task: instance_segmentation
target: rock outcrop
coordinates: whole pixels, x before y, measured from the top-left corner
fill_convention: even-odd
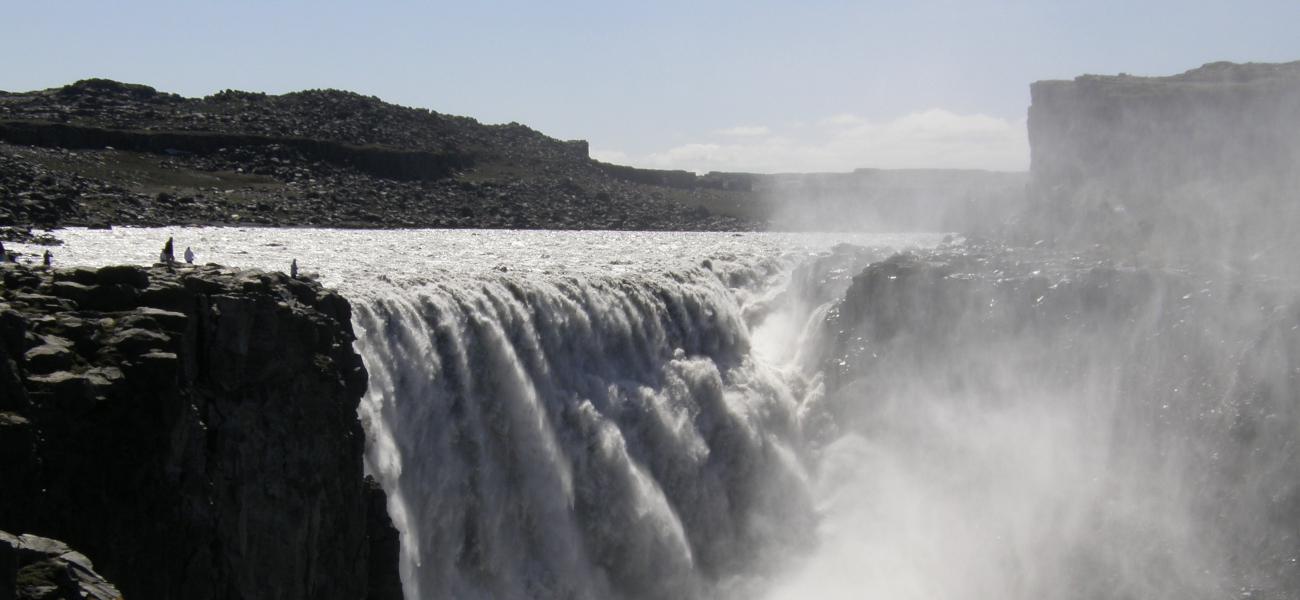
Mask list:
[[[1200,272],[1138,267],[1096,254],[970,244],[959,249],[898,255],[861,271],[825,323],[826,353],[819,362],[827,377],[824,405],[811,405],[804,423],[826,423],[845,430],[878,439],[898,436],[930,465],[950,465],[957,455],[987,453],[1008,437],[1018,438],[1010,459],[1048,467],[1038,475],[1014,474],[1014,513],[1054,515],[1019,532],[1036,536],[1042,523],[1072,522],[1067,535],[1055,530],[1036,543],[1035,565],[1054,573],[1046,587],[1090,598],[1118,597],[1135,589],[1152,590],[1151,597],[1185,598],[1239,595],[1254,598],[1288,598],[1300,587],[1300,478],[1294,433],[1300,425],[1296,400],[1300,382],[1300,289],[1265,278],[1248,282]],[[941,488],[979,506],[982,475],[939,469]]]
[[[19,600],[60,600],[64,599],[95,600],[121,600],[122,596],[114,586],[95,572],[89,559],[60,541],[27,534],[16,536],[0,530],[0,598]]]
[[[1269,263],[1264,267],[1275,267],[1294,256],[1294,233],[1300,226],[1300,72],[1300,62],[1281,64],[1213,63],[1172,77],[1082,76],[1070,81],[1041,81],[1032,85],[1028,124],[1032,155],[1032,194],[1037,205],[1025,222],[1039,235],[1068,242],[1103,243],[1166,255],[1240,263]]]
[[[93,558],[98,569],[129,598],[396,598],[396,563],[378,564],[373,558],[396,553],[396,533],[388,522],[381,491],[362,476],[363,434],[355,412],[366,385],[366,372],[352,346],[349,303],[313,282],[280,274],[205,267],[123,267],[48,269],[5,264],[0,269],[0,445],[0,529],[57,538]]]

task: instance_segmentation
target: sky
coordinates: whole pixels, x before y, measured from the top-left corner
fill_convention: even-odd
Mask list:
[[[1300,60],[1300,1],[980,1],[842,2],[829,0],[721,2],[661,0],[649,2],[585,1],[338,2],[329,0],[123,1],[8,1],[0,12],[0,90],[21,91],[54,87],[87,77],[106,77],[196,97],[229,88],[277,93],[313,88],[339,88],[491,123],[519,122],[561,139],[588,139],[594,158],[654,168],[771,172],[843,171],[858,168],[969,168],[1019,171],[1029,168],[1025,121],[1031,81],[1071,78],[1084,73],[1170,75],[1218,60],[1274,62]]]

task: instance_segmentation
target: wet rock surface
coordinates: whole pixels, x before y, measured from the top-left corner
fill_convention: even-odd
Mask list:
[[[366,385],[366,373],[353,349],[349,302],[314,282],[276,273],[232,270],[213,265],[141,268],[49,269],[7,264],[0,269],[0,451],[6,458],[0,466],[0,529],[58,538],[95,559],[95,567],[132,598],[398,598],[396,567],[396,534],[387,520],[382,493],[362,476],[363,435],[355,410]],[[81,562],[60,557],[74,575]]]
[[[193,100],[142,86],[87,79],[62,88],[33,92],[0,94],[0,225],[172,225],[255,224],[284,226],[506,228],[668,230],[752,230],[766,226],[765,208],[745,190],[689,173],[618,168],[589,159],[586,142],[556,140],[517,123],[485,126],[472,119],[388,104],[376,98],[333,90],[314,90],[277,96],[231,91]]]

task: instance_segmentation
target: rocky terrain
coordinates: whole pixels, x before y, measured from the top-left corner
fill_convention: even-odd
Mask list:
[[[202,98],[184,98],[145,86],[86,79],[61,88],[23,93],[0,93],[0,226],[219,225],[677,230],[955,230],[983,226],[989,214],[1005,214],[1024,198],[1023,174],[948,170],[885,171],[866,169],[851,173],[771,175],[644,169],[593,161],[584,141],[558,141],[520,124],[484,125],[472,119],[388,104],[378,99],[335,90],[315,90],[279,95],[227,91]]]
[[[121,600],[122,596],[116,588],[95,572],[89,559],[60,541],[27,534],[16,536],[0,531],[0,598],[19,600],[81,599],[88,600]]]
[[[58,89],[21,93],[0,93],[0,225],[119,225],[242,224],[349,227],[447,227],[684,230],[749,230],[765,227],[764,212],[747,193],[683,172],[658,172],[616,167],[589,159],[585,141],[558,141],[519,124],[483,125],[471,119],[384,103],[376,98],[332,90],[315,90],[278,96],[230,91],[192,100],[144,86],[87,79]]]
[[[0,440],[5,460],[0,465],[0,529],[12,533],[0,538],[0,588],[49,557],[63,561],[41,572],[82,574],[90,563],[129,598],[401,598],[396,569],[397,535],[388,520],[383,493],[361,473],[364,436],[355,411],[368,379],[354,349],[348,301],[313,282],[279,274],[204,266],[44,269],[11,264],[0,266]],[[60,545],[39,562],[13,549],[20,533],[55,538],[82,553],[72,556]]]

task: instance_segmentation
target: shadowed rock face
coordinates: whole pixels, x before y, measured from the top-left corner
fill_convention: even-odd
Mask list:
[[[6,459],[0,466],[0,529],[56,537],[94,558],[98,569],[132,598],[399,598],[395,561],[377,562],[385,551],[395,555],[396,537],[385,515],[381,492],[362,477],[363,434],[356,416],[356,405],[366,386],[366,373],[353,349],[349,302],[315,283],[275,273],[227,270],[216,266],[167,268],[35,269],[9,264],[0,269],[0,447]]]
[[[1172,77],[1082,76],[1070,81],[1042,81],[1032,84],[1028,126],[1032,153],[1032,192],[1037,204],[1027,223],[1042,235],[1069,242],[1100,243],[1129,247],[1165,258],[1180,255],[1231,263],[1248,270],[1276,270],[1295,253],[1292,239],[1300,224],[1300,62],[1281,64],[1213,63]]]

